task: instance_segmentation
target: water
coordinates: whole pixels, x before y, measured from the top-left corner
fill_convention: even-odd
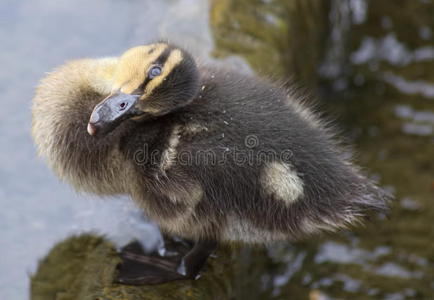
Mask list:
[[[434,293],[434,202],[434,51],[433,42],[434,20],[434,3],[428,0],[418,1],[317,0],[269,0],[265,1],[235,0],[203,1],[198,0],[60,1],[38,0],[3,0],[0,6],[0,88],[2,99],[0,114],[0,198],[2,209],[0,213],[1,258],[0,263],[0,299],[25,299],[28,293],[28,274],[34,272],[37,263],[55,243],[73,233],[92,230],[106,233],[120,244],[124,243],[132,236],[152,237],[151,243],[158,243],[158,234],[153,226],[142,222],[140,213],[125,199],[92,199],[85,195],[77,195],[66,185],[59,183],[36,154],[30,136],[30,108],[34,87],[45,73],[66,60],[75,58],[118,55],[128,47],[163,37],[186,47],[204,60],[222,64],[249,72],[243,57],[256,72],[286,79],[291,76],[310,88],[328,114],[335,116],[346,137],[356,145],[359,163],[384,186],[396,194],[389,218],[377,217],[367,226],[338,234],[316,237],[289,245],[275,245],[264,251],[248,251],[238,262],[245,265],[241,270],[238,295],[250,294],[250,299],[365,299],[373,298],[394,299],[430,299]]]

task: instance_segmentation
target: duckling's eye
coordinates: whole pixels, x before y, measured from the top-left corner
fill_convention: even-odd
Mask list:
[[[149,70],[148,75],[150,79],[151,77],[151,79],[155,77],[160,75],[162,71],[161,67],[159,66],[154,66]]]

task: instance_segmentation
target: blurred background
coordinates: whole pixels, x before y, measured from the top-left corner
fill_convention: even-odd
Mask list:
[[[92,231],[105,234],[120,243],[126,242],[130,235],[140,234],[155,243],[159,236],[153,225],[133,221],[138,212],[126,199],[99,200],[76,194],[66,185],[59,182],[36,155],[30,135],[31,117],[31,100],[38,81],[47,72],[68,59],[118,55],[131,46],[165,38],[190,50],[201,60],[280,79],[294,79],[319,101],[321,109],[336,121],[346,139],[355,145],[357,161],[368,173],[396,196],[388,219],[379,217],[364,227],[331,235],[319,236],[297,243],[270,247],[260,255],[245,255],[244,263],[252,266],[245,274],[240,274],[237,295],[242,299],[434,299],[434,2],[430,0],[397,0],[391,1],[357,0],[100,0],[92,1],[2,0],[0,4],[0,87],[2,103],[0,116],[0,299],[25,299],[29,292],[29,276],[34,273],[38,262],[55,243],[74,233]]]

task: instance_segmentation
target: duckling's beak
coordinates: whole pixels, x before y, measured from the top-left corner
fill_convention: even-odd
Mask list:
[[[107,134],[119,125],[123,121],[138,114],[138,110],[135,105],[140,96],[138,95],[132,95],[119,92],[109,96],[95,106],[90,118],[87,128],[88,133],[93,136],[99,134]]]

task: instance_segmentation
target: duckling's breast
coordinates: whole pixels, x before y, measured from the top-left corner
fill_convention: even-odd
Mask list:
[[[130,164],[121,154],[119,150],[119,133],[114,132],[105,138],[93,138],[86,131],[88,120],[93,108],[105,95],[95,90],[89,83],[90,79],[89,62],[85,61],[76,61],[61,67],[43,79],[35,94],[32,110],[32,135],[37,146],[38,153],[47,160],[49,165],[60,179],[66,181],[78,190],[103,195],[125,193],[128,179],[130,175]]]

